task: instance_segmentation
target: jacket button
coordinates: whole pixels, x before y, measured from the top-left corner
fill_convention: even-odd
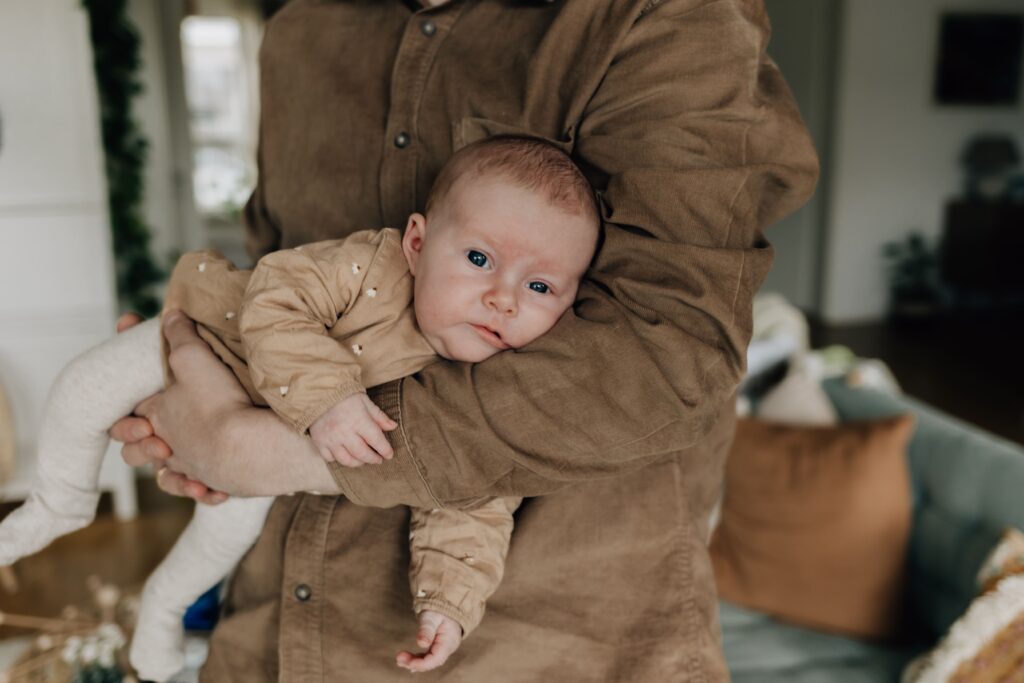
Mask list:
[[[394,144],[397,148],[401,149],[405,148],[410,144],[411,140],[410,136],[404,131],[398,134],[394,139]]]
[[[421,30],[424,35],[428,37],[432,37],[436,32],[436,24],[431,20],[428,19],[423,21],[420,25]]]
[[[305,584],[300,584],[295,587],[294,592],[295,597],[301,602],[305,602],[309,600],[312,594],[311,588]]]

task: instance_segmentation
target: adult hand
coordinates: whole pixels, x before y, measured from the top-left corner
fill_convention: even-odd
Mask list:
[[[168,363],[175,380],[162,392],[144,400],[136,407],[136,414],[148,419],[156,436],[161,438],[170,447],[171,455],[165,460],[171,471],[161,478],[161,487],[179,489],[190,495],[194,482],[202,482],[231,490],[234,475],[245,477],[247,471],[222,460],[234,451],[226,447],[226,427],[234,415],[253,408],[248,395],[228,368],[196,333],[195,324],[180,311],[172,310],[163,315],[163,331],[168,343]],[[223,499],[223,494],[211,495],[205,498]],[[192,481],[182,481],[176,476],[180,473]]]
[[[123,443],[122,457],[129,466],[137,467],[151,464],[160,468],[171,454],[169,446],[161,439],[153,435],[152,425],[144,418],[131,415],[118,420],[110,429],[110,437]],[[116,328],[118,334],[142,322],[143,318],[136,313],[126,313],[117,320]]]
[[[193,479],[178,471],[170,462],[173,452],[167,441],[157,435],[147,413],[143,413],[137,408],[136,413],[121,419],[112,426],[110,433],[112,438],[123,443],[122,457],[129,466],[140,466],[151,464],[156,468],[158,487],[170,494],[189,497],[206,504],[217,504],[227,499],[227,495],[211,489],[198,480]],[[143,319],[135,313],[126,313],[117,320],[117,333],[122,332],[140,323]],[[145,400],[140,406],[149,402],[150,409],[155,409],[154,400],[159,400],[163,391]]]

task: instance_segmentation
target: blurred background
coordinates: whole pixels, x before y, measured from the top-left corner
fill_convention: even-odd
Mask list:
[[[1024,8],[1018,0],[765,0],[774,29],[769,49],[789,81],[822,159],[818,191],[803,209],[767,231],[777,258],[763,290],[777,295],[803,318],[811,349],[841,345],[858,357],[881,360],[902,391],[1010,441],[1024,445],[1024,33]],[[259,106],[257,57],[263,24],[283,0],[137,0],[79,3],[68,0],[15,0],[0,7],[0,406],[0,487],[6,500],[16,501],[27,490],[36,426],[47,389],[64,362],[110,334],[119,311],[156,311],[162,279],[180,252],[211,245],[245,266],[241,210],[255,183]],[[20,574],[22,590],[5,598],[4,610],[47,611],[92,595],[80,580],[82,563],[121,583],[141,579],[188,517],[188,505],[160,498],[113,456],[102,478],[117,519],[134,519],[140,506],[154,514],[55,546],[65,559]],[[134,562],[110,559],[134,551]],[[142,538],[154,542],[140,554]]]

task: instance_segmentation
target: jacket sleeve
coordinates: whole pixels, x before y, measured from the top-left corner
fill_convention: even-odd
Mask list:
[[[360,379],[361,374],[355,351],[330,336],[329,332],[359,295],[373,252],[350,240],[333,240],[275,252],[262,257],[253,272],[241,306],[239,326],[253,384],[272,409],[301,434],[323,413],[348,395],[365,391]],[[362,262],[358,271],[352,264]]]
[[[817,159],[788,87],[766,52],[769,24],[760,0],[661,0],[637,20],[616,50],[578,125],[574,155],[601,194],[604,238],[574,307],[549,333],[516,353],[503,353],[471,368],[442,363],[371,394],[403,427],[389,434],[398,456],[382,466],[340,472],[337,478],[348,496],[364,504],[464,504],[481,495],[540,495],[576,480],[607,476],[699,444],[714,424],[741,378],[751,329],[751,300],[769,270],[773,254],[761,231],[808,199],[817,176]]]
[[[513,514],[521,502],[521,498],[493,498],[470,510],[412,508],[410,524],[410,584],[413,596],[413,606],[416,613],[429,609],[453,618],[462,626],[464,635],[468,636],[479,624],[484,614],[487,599],[493,594],[501,581],[513,526]]]

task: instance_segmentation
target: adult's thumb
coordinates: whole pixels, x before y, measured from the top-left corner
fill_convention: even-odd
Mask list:
[[[204,343],[197,333],[194,322],[178,309],[173,309],[168,311],[163,315],[162,322],[163,333],[168,342],[171,352],[175,350],[193,343]]]

